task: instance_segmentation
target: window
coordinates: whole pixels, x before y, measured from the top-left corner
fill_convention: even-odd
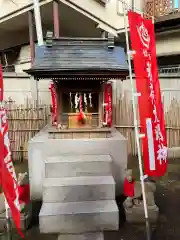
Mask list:
[[[123,15],[124,10],[123,3],[124,5],[123,1],[119,0],[117,0],[116,2],[117,6],[116,4],[117,12],[118,14]],[[126,7],[127,8],[128,6],[128,10],[135,8],[134,7],[134,0],[126,0],[125,3],[127,4]]]
[[[3,71],[6,72],[15,72],[15,65],[14,67],[15,61],[16,61],[20,51],[20,47],[18,46],[19,47],[10,48],[12,49],[7,49],[3,51],[0,52],[0,63],[1,63],[3,67]]]
[[[15,69],[14,65],[10,64],[9,66],[8,61],[7,54],[5,53],[1,53],[0,56],[0,61],[2,65],[2,68],[3,72],[15,72]]]
[[[172,2],[172,6],[173,4],[172,8],[177,9],[180,7],[179,5],[179,1],[177,0],[173,1]]]

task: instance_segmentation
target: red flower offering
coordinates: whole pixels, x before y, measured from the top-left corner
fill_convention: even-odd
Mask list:
[[[78,122],[82,123],[80,124],[85,124],[86,120],[86,116],[85,116],[84,112],[80,112],[78,116]]]

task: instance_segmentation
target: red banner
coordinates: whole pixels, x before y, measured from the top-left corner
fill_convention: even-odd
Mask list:
[[[111,83],[107,83],[105,84],[104,85],[104,96],[105,110],[104,125],[108,125],[106,126],[110,127],[112,126],[112,85]]]
[[[0,63],[0,101],[3,101],[3,96],[4,92],[3,85],[3,77],[2,66]]]
[[[52,103],[52,125],[56,126],[57,124],[57,100],[55,87],[53,82],[51,82],[50,85],[49,90],[50,88]]]
[[[141,94],[138,98],[141,132],[145,134],[145,136],[142,141],[143,145],[143,152],[144,166],[145,174],[156,177],[164,175],[166,171],[167,167],[167,145],[164,115],[163,107],[161,98],[160,85],[158,77],[157,65],[156,58],[156,46],[155,41],[154,26],[151,20],[148,20],[141,17],[141,15],[131,11],[129,11],[128,15],[130,31],[130,36],[131,40],[132,50],[135,51],[133,57],[134,63],[134,67],[136,78],[136,84],[137,92]]]
[[[0,167],[0,181],[6,200],[11,211],[11,213],[12,217],[20,235],[23,237],[23,235],[20,229],[21,229],[20,224],[20,208],[19,197],[17,180],[16,175],[12,161],[11,157],[10,144],[9,138],[8,135],[8,122],[6,112],[4,107],[2,103],[3,89],[3,85],[2,72],[0,74],[0,87],[2,91],[1,93],[0,114]],[[0,71],[2,71],[2,68],[1,69]]]

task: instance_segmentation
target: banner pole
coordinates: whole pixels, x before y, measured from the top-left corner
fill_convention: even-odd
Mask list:
[[[40,110],[39,107],[40,106],[39,101],[39,81],[40,80],[36,79],[36,98],[35,105],[37,113],[38,123],[38,128],[40,127],[39,124],[40,126],[39,117],[40,119],[39,115],[40,117],[39,110]]]
[[[143,171],[142,160],[140,144],[139,138],[142,136],[139,134],[137,116],[137,111],[136,106],[135,97],[139,97],[139,96],[134,89],[133,79],[132,74],[132,69],[130,55],[129,41],[128,32],[128,26],[126,12],[127,8],[126,10],[125,2],[122,2],[123,7],[124,23],[125,30],[126,46],[127,53],[128,59],[129,74],[131,86],[132,99],[133,111],[134,122],[135,136],[137,148],[138,158],[139,168],[140,174],[140,178],[142,190],[143,203],[144,209],[145,218],[146,226],[146,234],[147,240],[149,240],[151,239],[150,226],[148,217],[148,213],[146,197],[144,179],[145,177]]]
[[[11,227],[12,227],[11,222],[9,211],[10,211],[9,206],[5,197],[5,202],[6,216],[6,226],[7,236],[7,240],[12,240],[12,236],[11,231],[12,230]]]

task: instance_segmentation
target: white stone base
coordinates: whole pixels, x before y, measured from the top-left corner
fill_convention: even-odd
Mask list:
[[[20,218],[21,228],[23,231],[27,229],[30,223],[31,219],[30,215],[27,215],[21,214],[21,220]],[[3,214],[0,214],[0,232],[3,232],[5,228],[6,220],[6,218],[5,213],[1,213]],[[12,228],[16,228],[13,221],[12,219]]]
[[[56,202],[76,202],[85,201],[108,200],[114,200],[115,198],[115,184],[114,180],[112,176],[84,176],[82,177],[59,178],[48,178],[44,180],[44,185],[43,202],[47,202],[51,203]]]
[[[96,233],[91,233],[77,234],[73,234],[61,235],[61,233],[58,237],[58,240],[104,240],[104,237],[102,232],[98,232]]]
[[[48,233],[77,234],[89,232],[98,232],[112,230],[118,230],[119,226],[119,212],[115,200],[104,200],[102,201],[92,201],[78,202],[56,203],[43,203],[39,216],[39,222],[40,232],[45,234]]]

